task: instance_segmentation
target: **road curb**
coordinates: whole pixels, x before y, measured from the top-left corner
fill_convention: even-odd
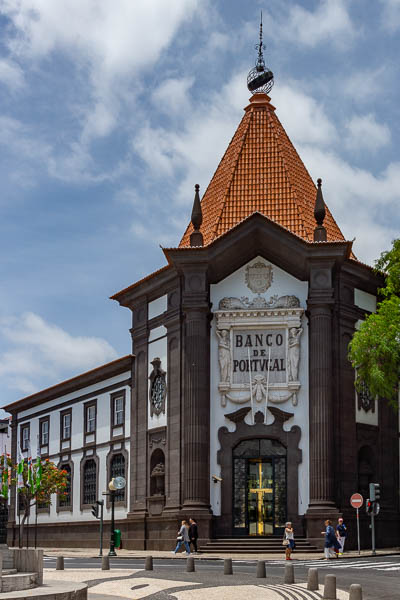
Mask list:
[[[400,551],[392,551],[394,552],[381,553],[374,555],[372,553],[368,554],[349,556],[342,556],[337,560],[341,562],[354,559],[359,560],[367,558],[376,558],[400,555]],[[210,556],[194,555],[193,558],[203,561],[211,561],[220,560],[221,562],[227,557],[218,555]],[[145,560],[150,554],[144,554],[142,555],[117,555],[115,558],[123,560],[130,560],[134,559],[141,560]],[[65,553],[61,553],[64,558],[100,559],[98,555],[77,555]],[[243,561],[256,563],[260,559],[252,556],[242,556],[240,557],[229,557],[234,561]],[[175,555],[175,557],[167,556],[153,556],[153,560],[171,560],[171,558],[182,560],[186,560],[187,556],[183,554],[181,555]],[[310,561],[318,563],[318,561],[326,561],[322,556],[317,558],[297,558],[294,556],[293,561]],[[264,560],[279,561],[284,560],[284,554],[282,558],[274,557],[269,559],[267,555],[260,553]],[[56,554],[44,554],[44,557],[57,559],[58,553]]]

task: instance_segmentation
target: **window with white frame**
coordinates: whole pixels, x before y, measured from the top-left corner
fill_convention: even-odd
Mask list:
[[[113,424],[114,426],[121,425],[124,423],[124,397],[122,396],[118,396],[113,399]]]
[[[29,425],[28,425],[21,427],[21,444],[22,450],[27,450],[29,449],[30,441],[30,430]]]
[[[49,441],[49,420],[47,419],[40,422],[40,442],[41,446],[48,445]]]
[[[62,440],[67,440],[71,438],[71,412],[69,412],[62,415]]]
[[[96,429],[96,407],[93,403],[93,405],[90,405],[86,406],[86,433],[94,433]]]

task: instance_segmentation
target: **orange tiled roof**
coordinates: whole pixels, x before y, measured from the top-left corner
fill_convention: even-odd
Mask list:
[[[206,246],[254,212],[258,211],[307,241],[312,242],[315,225],[314,208],[316,188],[308,172],[275,113],[275,109],[270,103],[270,98],[264,94],[255,94],[246,108],[245,113],[202,199],[203,222],[201,229]],[[327,207],[324,223],[327,231],[327,241],[344,240],[344,237]],[[190,247],[190,234],[193,229],[191,222],[180,243],[180,247]]]

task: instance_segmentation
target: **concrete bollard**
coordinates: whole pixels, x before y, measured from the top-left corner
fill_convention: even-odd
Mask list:
[[[147,556],[145,560],[145,570],[153,570],[153,557],[151,556]]]
[[[256,577],[259,578],[264,578],[266,577],[266,573],[265,562],[266,561],[260,560],[257,561],[257,566]]]
[[[102,570],[110,570],[110,563],[109,556],[103,556],[102,559]]]
[[[308,571],[308,575],[307,590],[314,591],[319,589],[318,578],[318,569],[316,568],[310,568]]]
[[[284,582],[286,584],[292,584],[295,582],[294,575],[294,568],[292,564],[287,564],[285,565]]]
[[[56,570],[64,570],[64,558],[62,556],[58,556],[56,560]]]
[[[224,574],[227,575],[232,575],[233,573],[232,564],[232,560],[231,558],[227,558],[225,559],[224,560]]]
[[[195,570],[195,565],[194,558],[189,556],[187,559],[186,570],[186,572],[194,572]]]
[[[329,574],[325,576],[324,585],[324,590],[323,599],[326,600],[337,600],[336,591],[336,576],[334,575]]]
[[[351,584],[349,591],[349,600],[362,600],[362,586],[359,584]]]

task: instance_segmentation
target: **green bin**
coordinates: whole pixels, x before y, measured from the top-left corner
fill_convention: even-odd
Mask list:
[[[114,544],[115,548],[120,548],[121,546],[121,530],[117,529],[115,529],[114,532]]]

